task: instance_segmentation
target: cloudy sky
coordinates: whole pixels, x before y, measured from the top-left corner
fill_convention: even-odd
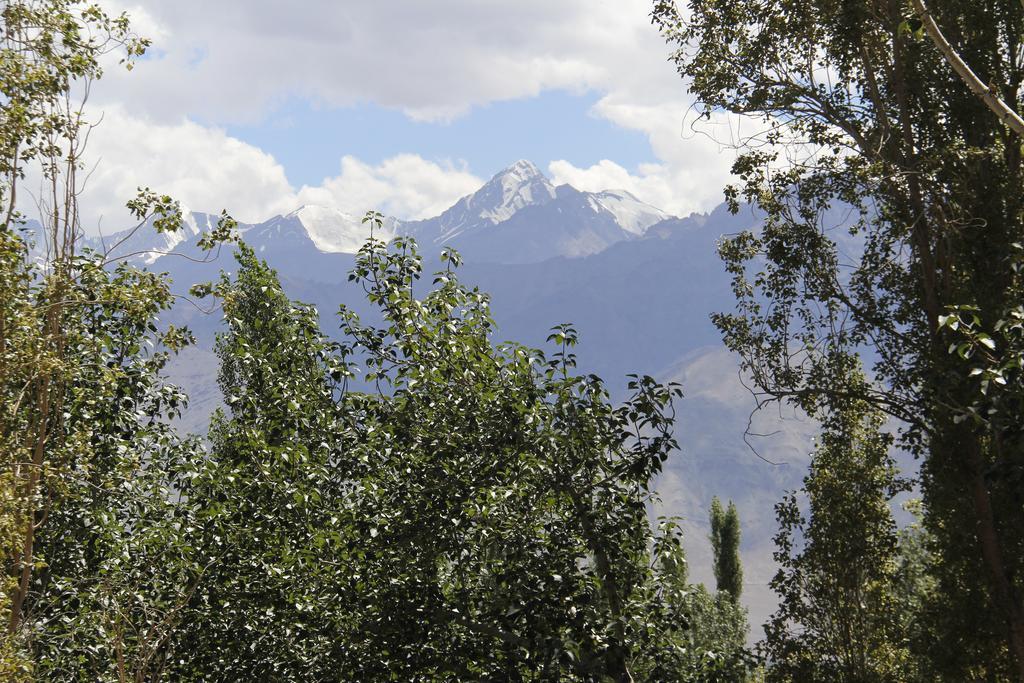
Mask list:
[[[307,203],[335,206],[357,214],[372,207],[405,219],[434,215],[520,157],[533,161],[557,183],[567,182],[583,190],[625,188],[651,204],[678,214],[708,209],[720,202],[731,156],[719,143],[730,138],[728,130],[691,131],[686,88],[667,59],[669,49],[649,22],[650,0],[302,0],[106,0],[108,10],[130,12],[138,32],[154,41],[150,52],[130,73],[112,66],[92,92],[91,107],[102,120],[89,145],[96,166],[86,190],[87,222],[109,232],[125,220],[120,207],[142,185],[172,194],[192,209],[215,212],[225,208],[243,221],[258,221]]]

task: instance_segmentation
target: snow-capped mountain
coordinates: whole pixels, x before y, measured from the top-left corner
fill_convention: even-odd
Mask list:
[[[461,199],[457,203],[437,217],[420,221],[413,221],[406,224],[405,232],[425,244],[448,244],[465,234],[492,227],[509,219],[526,206],[540,206],[548,203],[556,197],[555,187],[530,161],[520,160],[494,176],[478,191]]]
[[[559,256],[574,258],[598,253],[614,243],[643,235],[649,227],[672,216],[621,190],[608,190],[598,193],[582,192],[568,185],[556,187],[530,162],[521,160],[495,175],[478,191],[459,200],[454,206],[435,218],[405,223],[400,228],[401,233],[415,237],[423,249],[450,244],[472,259],[498,263],[528,263]]]
[[[594,195],[576,190],[567,184],[555,189],[556,197],[542,204],[526,205],[501,223],[465,232],[451,242],[469,261],[507,264],[539,262],[554,257],[576,258],[594,255],[621,241],[635,239],[639,235],[620,224],[616,215],[599,203]]]
[[[643,235],[649,227],[672,217],[667,213],[643,202],[630,193],[624,190],[606,190],[598,193],[588,193],[595,212],[607,211],[613,214],[619,226],[625,230],[636,235]]]
[[[306,205],[282,218],[276,220],[277,224],[291,220],[297,220],[317,250],[323,253],[357,253],[359,249],[371,236],[372,226],[362,222],[362,217],[357,217],[335,208],[311,205]],[[373,233],[373,237],[389,242],[394,236],[399,225],[397,219],[387,218],[382,228]]]
[[[442,247],[454,246],[467,258],[479,262],[508,264],[537,262],[556,257],[578,258],[599,253],[615,243],[640,237],[651,227],[672,217],[668,214],[647,204],[624,190],[609,190],[593,193],[580,191],[568,185],[554,186],[533,163],[521,159],[494,176],[477,191],[463,198],[439,216],[425,220],[403,221],[389,217],[374,236],[386,241],[402,234],[416,238],[425,256],[435,255]],[[272,249],[279,260],[293,254],[295,258],[319,259],[311,255],[355,254],[371,235],[371,226],[341,208],[307,205],[287,214],[276,216],[259,224],[239,226],[245,240],[259,252]],[[198,235],[216,225],[217,216],[185,211],[182,231],[160,234],[150,229],[115,234],[104,239],[90,238],[88,245],[104,251],[117,244],[115,252],[150,266],[170,252],[192,252]]]

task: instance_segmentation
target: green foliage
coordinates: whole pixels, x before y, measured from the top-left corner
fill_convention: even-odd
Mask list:
[[[179,656],[174,677],[208,680],[232,679],[315,680],[329,677],[330,654],[342,635],[342,624],[352,607],[345,598],[351,560],[344,532],[348,529],[352,471],[349,455],[354,437],[344,406],[335,406],[333,395],[335,367],[328,362],[330,347],[319,330],[317,315],[311,308],[293,305],[282,293],[275,275],[243,245],[238,254],[240,266],[236,283],[225,280],[216,287],[230,331],[217,341],[221,364],[220,384],[232,417],[217,413],[210,430],[211,453],[197,461],[183,486],[183,495],[196,508],[197,528],[192,540],[212,562],[188,606],[189,615],[176,637]]]
[[[192,341],[186,329],[157,328],[157,315],[174,303],[165,278],[124,265],[116,266],[101,254],[79,252],[78,174],[89,125],[82,104],[104,61],[117,52],[128,67],[148,43],[132,34],[126,16],[110,17],[94,4],[72,0],[8,1],[0,10],[0,213],[0,554],[3,564],[0,604],[4,632],[0,639],[0,677],[4,680],[145,680],[161,676],[172,633],[203,569],[190,543],[190,507],[178,499],[181,475],[200,449],[198,441],[178,437],[167,423],[185,409],[185,396],[164,382],[163,369],[170,355]],[[128,206],[143,224],[152,221],[164,232],[180,228],[180,216],[170,198],[145,193]],[[32,197],[40,207],[39,228],[30,234],[18,212],[19,193],[28,172],[45,178],[43,194]],[[212,241],[226,237],[232,222],[226,216]]]
[[[946,610],[942,595],[937,592],[937,583],[931,571],[935,561],[931,556],[936,546],[933,538],[921,522],[922,512],[919,500],[910,500],[904,504],[904,509],[914,516],[914,522],[900,529],[898,536],[898,549],[895,572],[891,587],[892,597],[896,604],[896,612],[899,618],[898,628],[911,655],[911,659],[904,671],[904,679],[920,681],[940,680],[943,675],[942,659],[935,650],[936,637],[934,624],[939,622]]]
[[[888,452],[892,439],[882,431],[883,415],[861,402],[852,403],[828,421],[803,486],[808,505],[805,514],[795,493],[787,496],[776,508],[780,529],[776,539],[775,559],[781,568],[770,584],[780,598],[779,608],[766,626],[766,638],[762,646],[769,664],[768,681],[897,681],[918,680],[905,629],[913,607],[909,595],[898,592],[917,580],[909,566],[899,563],[899,534],[888,505],[892,497],[906,489]]]
[[[202,571],[189,537],[193,525],[189,507],[178,500],[182,469],[201,452],[197,441],[179,438],[167,421],[185,408],[186,400],[179,390],[165,384],[160,376],[172,350],[189,341],[187,333],[173,328],[161,335],[155,334],[156,315],[171,304],[167,283],[161,277],[124,266],[110,272],[97,255],[77,260],[74,299],[81,305],[67,308],[62,327],[64,337],[76,353],[65,360],[67,374],[60,427],[50,435],[53,442],[43,496],[50,501],[36,535],[36,570],[26,604],[26,625],[33,652],[35,676],[47,680],[122,680],[122,676],[143,679],[158,677],[167,655],[168,640]]]
[[[730,594],[723,592],[712,594],[702,583],[690,587],[690,592],[683,604],[683,609],[689,616],[691,626],[683,641],[685,650],[684,663],[670,680],[686,681],[733,682],[759,680],[756,676],[758,660],[747,650],[746,643],[748,631],[747,612]]]
[[[660,520],[654,547],[656,585],[660,593],[664,615],[659,621],[667,627],[662,637],[667,637],[673,645],[671,664],[651,671],[646,680],[662,680],[728,682],[755,680],[757,660],[745,649],[748,627],[745,609],[727,593],[711,594],[703,584],[689,584],[687,566],[680,530],[674,520]]]
[[[92,5],[66,0],[46,0],[37,2],[6,2],[0,10],[0,85],[3,105],[0,109],[0,535],[0,555],[3,559],[0,599],[4,633],[0,638],[0,677],[15,680],[31,675],[32,626],[26,624],[33,580],[43,561],[37,553],[37,533],[66,489],[63,474],[90,440],[90,427],[76,420],[76,386],[95,369],[89,353],[108,340],[91,338],[86,319],[108,303],[89,300],[80,289],[78,279],[85,267],[76,260],[74,245],[78,224],[75,174],[80,166],[82,113],[73,106],[73,91],[100,75],[100,57],[119,49],[130,62],[146,45],[131,34],[124,17],[111,18]],[[30,262],[17,211],[18,190],[29,167],[45,178],[50,189],[34,199],[43,207],[39,240],[47,259],[38,266]]]
[[[1024,509],[1018,497],[1024,458],[1020,427],[1019,327],[1014,327],[1022,290],[1018,245],[1024,242],[1024,170],[1021,142],[966,86],[931,42],[914,36],[920,22],[906,3],[872,0],[856,3],[792,0],[687,0],[685,9],[661,0],[654,3],[654,21],[677,49],[672,58],[707,116],[744,115],[758,132],[742,141],[734,169],[739,181],[725,192],[735,211],[743,201],[757,206],[764,227],[723,240],[720,251],[732,276],[738,310],[714,317],[727,345],[738,353],[764,398],[793,402],[811,415],[838,414],[845,402],[863,402],[901,421],[900,445],[920,457],[925,526],[932,546],[930,571],[945,602],[924,614],[932,622],[937,670],[948,680],[1024,678]],[[963,59],[1001,99],[1018,112],[1022,107],[1020,38],[1024,33],[1024,6],[1017,0],[977,3],[935,0],[928,9]],[[865,350],[872,363],[872,382],[847,382],[851,365]]]
[[[610,680],[679,678],[694,661],[692,635],[704,631],[688,614],[717,613],[651,566],[652,546],[660,568],[673,566],[666,549],[680,545],[670,528],[652,536],[646,513],[653,478],[676,443],[671,435],[673,387],[661,387],[645,376],[630,379],[631,400],[614,408],[599,378],[573,375],[576,332],[567,325],[554,329],[552,356],[514,344],[494,345],[487,296],[458,283],[454,252],[424,297],[413,294],[421,268],[413,242],[398,239],[389,247],[373,240],[362,249],[352,278],[381,310],[383,325],[367,328],[349,311],[341,310],[344,342],[329,342],[320,334],[315,311],[285,298],[274,273],[243,245],[237,274],[211,289],[223,302],[228,331],[217,344],[222,361],[221,385],[231,412],[214,418],[211,451],[184,488],[185,497],[199,505],[201,556],[218,558],[192,599],[195,617],[178,631],[178,676],[187,677],[377,680]],[[709,671],[742,670],[742,634],[721,651],[722,639],[704,641],[701,656]],[[377,392],[361,393],[348,386],[359,374]]]
[[[740,535],[740,522],[735,505],[730,501],[727,510],[723,511],[718,497],[713,497],[710,515],[711,539],[714,558],[714,569],[717,591],[726,593],[738,602],[742,592],[742,567],[739,553]]]

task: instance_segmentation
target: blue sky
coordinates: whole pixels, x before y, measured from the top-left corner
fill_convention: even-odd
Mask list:
[[[340,107],[318,104],[307,99],[293,98],[271,111],[260,123],[231,125],[225,130],[231,135],[269,152],[283,165],[290,183],[309,186],[339,172],[339,158],[351,154],[373,165],[400,153],[414,153],[431,160],[461,160],[480,176],[490,176],[521,157],[541,164],[551,159],[563,159],[585,168],[608,158],[631,170],[644,163],[657,163],[647,137],[640,131],[623,128],[593,114],[592,109],[602,96],[598,93],[573,94],[562,91],[549,91],[533,97],[489,103],[451,121],[415,121],[400,111],[369,103]]]
[[[102,220],[107,229],[126,220],[122,204],[142,185],[178,196],[188,207],[209,212],[227,208],[242,220],[255,221],[313,202],[357,213],[373,208],[404,219],[433,216],[520,157],[533,161],[557,183],[568,182],[582,190],[625,189],[654,206],[680,215],[718,205],[732,157],[725,145],[733,130],[717,118],[698,134],[689,129],[691,99],[668,59],[669,49],[649,22],[650,0],[389,0],[304,0],[301,4],[270,0],[104,0],[108,9],[128,11],[139,33],[153,39],[153,50],[129,73],[112,63],[89,103],[102,122],[89,149],[97,163],[87,191],[86,229]]]

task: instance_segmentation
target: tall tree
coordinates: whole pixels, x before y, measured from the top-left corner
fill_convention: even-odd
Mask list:
[[[48,0],[39,2],[5,2],[0,12],[0,93],[0,255],[0,502],[0,522],[3,571],[0,601],[5,630],[0,640],[0,675],[12,679],[32,669],[28,657],[34,625],[25,621],[31,610],[33,582],[46,559],[40,556],[39,541],[43,526],[64,491],[66,471],[95,433],[76,398],[86,377],[96,377],[96,351],[111,349],[118,341],[92,335],[92,318],[117,311],[127,301],[125,292],[146,283],[122,281],[123,289],[113,286],[114,301],[97,300],[84,284],[87,265],[77,259],[79,172],[87,125],[78,102],[90,83],[101,74],[100,57],[119,49],[127,61],[141,53],[146,44],[131,34],[125,17],[110,17],[94,6],[67,0]],[[40,179],[38,228],[30,237],[18,211],[25,175],[34,172]],[[159,307],[159,294],[139,303],[139,313],[151,303]],[[29,258],[29,241],[35,239],[38,252]]]
[[[50,680],[138,680],[158,675],[168,651],[169,635],[199,574],[187,541],[188,507],[175,500],[176,473],[193,458],[199,444],[176,435],[166,422],[185,407],[184,397],[162,377],[169,355],[191,341],[187,330],[157,328],[157,315],[173,302],[167,278],[110,261],[107,255],[81,250],[80,177],[91,122],[83,106],[90,87],[102,75],[101,63],[117,56],[130,67],[148,43],[132,33],[126,15],[111,16],[92,3],[69,0],[11,0],[0,7],[0,311],[0,552],[3,566],[0,606],[5,622],[0,644],[0,679],[15,680],[36,676]],[[144,191],[128,205],[140,224],[164,231],[180,229],[181,211],[170,198]],[[18,209],[25,204],[25,177],[34,177],[32,197],[39,211],[31,225]],[[219,230],[229,230],[231,221],[225,218]]]
[[[77,363],[67,363],[70,347],[65,322],[66,316],[76,316],[74,297],[75,242],[78,237],[77,181],[84,126],[81,110],[74,105],[74,86],[82,86],[100,75],[99,59],[105,52],[124,47],[127,58],[138,54],[144,45],[134,40],[124,19],[112,19],[98,9],[65,0],[41,2],[8,2],[1,7],[0,90],[3,94],[0,123],[0,240],[3,298],[0,307],[0,384],[3,388],[3,412],[0,418],[0,439],[3,465],[4,559],[3,611],[6,621],[4,644],[16,643],[20,637],[26,601],[35,565],[35,531],[44,512],[47,473],[60,466],[62,447],[74,437],[65,432],[61,416],[67,387],[73,384]],[[39,237],[46,266],[36,270],[27,260],[27,246],[19,229],[19,190],[28,171],[39,173],[43,179]]]
[[[21,633],[31,653],[30,671],[39,680],[148,680],[160,678],[173,649],[173,633],[185,615],[184,608],[210,560],[199,556],[190,536],[196,525],[192,506],[178,495],[185,477],[202,450],[198,440],[177,435],[169,422],[187,407],[186,397],[162,376],[171,353],[190,341],[186,331],[172,329],[156,335],[157,315],[170,306],[169,284],[160,276],[124,266],[109,271],[97,254],[78,261],[72,300],[78,304],[62,322],[67,338],[77,351],[64,357],[70,380],[62,395],[62,431],[55,433],[46,478],[39,483],[46,501],[44,517],[37,522],[33,547],[37,563],[24,601]],[[103,301],[103,306],[89,306],[88,301]]]
[[[790,494],[776,507],[780,530],[776,538],[775,559],[781,567],[771,583],[780,600],[779,608],[766,626],[763,650],[767,656],[769,681],[836,681],[855,682],[916,680],[900,610],[908,604],[897,596],[899,535],[889,507],[890,499],[906,488],[889,453],[891,438],[881,430],[885,417],[859,400],[828,419],[804,483],[806,513],[797,494]]]
[[[734,279],[738,311],[715,317],[728,345],[739,353],[765,399],[794,401],[812,415],[844,400],[865,401],[903,422],[902,445],[920,456],[925,524],[935,545],[932,568],[946,602],[935,614],[936,654],[951,679],[1010,676],[1024,680],[1024,513],[1018,485],[1024,457],[1016,400],[1020,375],[989,376],[984,373],[1012,366],[1019,356],[1012,325],[1024,283],[1012,254],[1024,237],[1022,139],[967,86],[922,28],[922,19],[935,20],[958,56],[1003,104],[1019,115],[1022,107],[1024,6],[1017,0],[970,3],[948,0],[930,2],[924,19],[903,3],[887,0],[852,3],[745,0],[689,0],[684,11],[666,0],[654,3],[654,20],[677,49],[672,58],[708,116],[727,114],[760,118],[760,131],[744,142],[734,168],[740,183],[726,192],[735,211],[743,200],[758,206],[764,228],[727,239],[720,248]],[[849,358],[864,351],[872,364],[874,383],[851,385],[844,380]],[[961,319],[984,335],[976,345],[962,339]]]
[[[730,501],[727,510],[723,510],[719,498],[713,497],[710,513],[711,539],[714,561],[714,570],[717,591],[728,593],[733,599],[738,601],[742,592],[743,573],[739,551],[740,539],[740,522],[734,502]]]
[[[648,680],[667,680],[733,683],[755,679],[755,659],[746,649],[748,631],[747,612],[730,594],[723,592],[712,593],[702,584],[690,584],[687,563],[680,530],[673,519],[659,520],[659,532],[655,538],[655,583],[662,596],[659,606],[661,613],[654,621],[655,626],[664,630],[662,637],[675,645],[670,651],[674,657],[649,672]]]
[[[335,404],[335,392],[347,371],[342,361],[332,361],[332,344],[322,335],[316,310],[287,299],[274,272],[243,244],[236,254],[239,267],[233,280],[225,276],[216,288],[228,326],[215,345],[220,359],[220,386],[228,411],[215,413],[209,432],[210,452],[198,460],[183,487],[183,496],[197,507],[193,542],[212,563],[187,606],[188,616],[174,636],[182,653],[173,670],[175,677],[208,679],[214,674],[231,679],[321,680],[339,675],[330,653],[346,646],[346,622],[355,618],[350,586],[360,574],[359,562],[349,554],[361,538],[352,527],[352,499],[358,474],[358,457],[370,458],[370,451],[360,449],[354,421],[362,412],[354,400]]]

